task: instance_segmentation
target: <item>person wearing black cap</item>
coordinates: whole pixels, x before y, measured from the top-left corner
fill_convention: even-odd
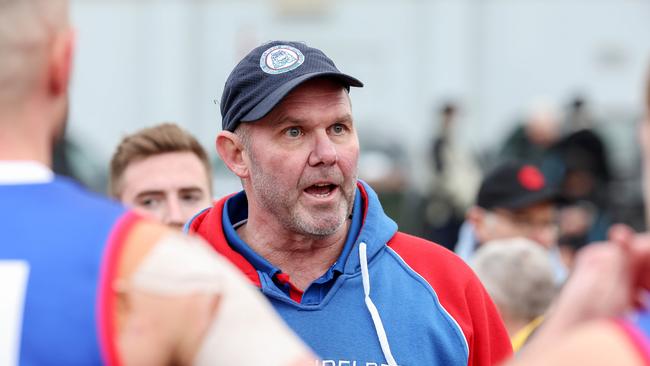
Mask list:
[[[466,232],[460,234],[461,239],[455,249],[456,253],[468,262],[479,246],[492,240],[520,237],[524,237],[534,241],[548,249],[552,259],[557,283],[561,284],[566,276],[566,269],[561,260],[557,247],[558,231],[556,202],[558,198],[558,190],[547,183],[542,173],[536,166],[518,161],[507,161],[488,173],[481,183],[475,205],[468,210],[466,223],[461,230]]]
[[[226,82],[221,102],[222,130],[216,138],[217,151],[229,169],[241,179],[244,190],[222,199],[187,223],[188,230],[207,239],[216,250],[231,260],[267,297],[278,312],[322,359],[322,365],[358,364],[415,365],[491,365],[512,354],[508,337],[497,311],[480,282],[466,264],[447,250],[424,240],[398,232],[396,223],[384,214],[375,192],[365,183],[357,179],[359,144],[352,114],[349,88],[364,86],[360,81],[339,71],[332,60],[319,50],[298,42],[274,41],[255,48],[236,65]]]

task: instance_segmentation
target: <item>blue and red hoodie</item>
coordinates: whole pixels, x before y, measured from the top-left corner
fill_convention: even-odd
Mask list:
[[[302,292],[291,283],[289,277],[257,254],[236,235],[235,227],[247,218],[247,201],[243,192],[220,200],[211,208],[197,215],[187,226],[188,230],[202,236],[220,253],[237,266],[264,294],[283,318],[322,359],[322,365],[396,365],[405,366],[428,365],[492,365],[504,360],[512,353],[510,341],[497,310],[472,270],[458,257],[444,248],[422,239],[398,232],[396,223],[385,214],[376,195],[367,184],[359,181],[348,238],[339,259],[328,272]]]

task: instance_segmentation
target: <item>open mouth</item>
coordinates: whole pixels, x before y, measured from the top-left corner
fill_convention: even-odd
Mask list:
[[[338,189],[338,185],[329,183],[318,183],[307,187],[304,191],[308,194],[320,198],[325,198],[331,195]]]

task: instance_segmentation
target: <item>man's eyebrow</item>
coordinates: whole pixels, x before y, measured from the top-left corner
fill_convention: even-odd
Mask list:
[[[147,190],[138,193],[135,198],[140,198],[144,196],[161,196],[165,194],[164,191],[160,190]]]
[[[292,125],[302,125],[306,123],[305,119],[297,118],[289,116],[285,116],[276,120],[272,124],[273,126]],[[346,114],[336,119],[336,122],[346,122],[353,123],[353,117],[351,113],[346,113]]]
[[[346,113],[348,114],[346,114],[340,118],[339,117],[339,122],[353,122],[353,118],[352,114]]]
[[[204,191],[198,186],[190,186],[188,187],[183,187],[179,189],[180,192],[185,193],[199,192],[201,193]]]
[[[279,118],[273,122],[273,126],[290,125],[301,125],[305,123],[304,119],[297,118],[289,116],[286,116]]]

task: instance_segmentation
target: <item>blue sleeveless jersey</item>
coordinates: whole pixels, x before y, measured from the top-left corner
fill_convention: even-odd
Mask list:
[[[106,246],[124,215],[125,209],[120,205],[85,191],[75,183],[65,178],[57,177],[53,182],[42,184],[0,185],[0,267],[8,268],[8,263],[19,263],[28,269],[24,289],[21,326],[14,333],[19,349],[17,365],[92,365],[105,364],[104,350],[100,344],[99,320],[106,315],[99,314],[100,278],[102,274],[102,261]],[[0,353],[4,351],[0,343]]]

